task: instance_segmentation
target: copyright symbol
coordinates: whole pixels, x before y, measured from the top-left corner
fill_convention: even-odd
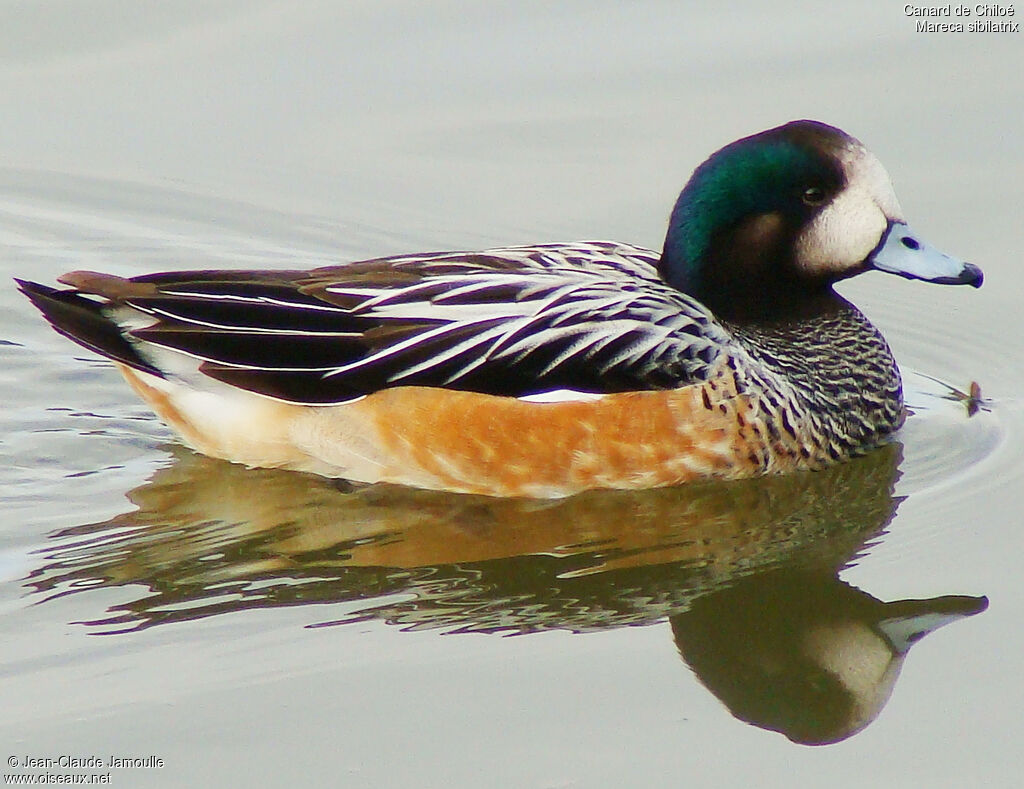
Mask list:
[[[19,761],[17,757],[12,755],[13,756],[8,757],[7,763],[10,768],[17,768],[19,765]]]

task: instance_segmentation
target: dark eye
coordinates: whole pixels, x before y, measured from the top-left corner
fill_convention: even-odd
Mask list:
[[[825,192],[821,187],[812,186],[806,188],[802,193],[801,198],[804,203],[809,206],[818,206],[824,203],[826,198]]]

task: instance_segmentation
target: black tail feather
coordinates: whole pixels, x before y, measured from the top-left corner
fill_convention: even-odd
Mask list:
[[[28,281],[15,279],[20,289],[43,314],[57,332],[90,350],[139,370],[163,377],[163,373],[140,356],[123,334],[119,326],[104,314],[103,303],[86,297],[76,290],[62,290]]]

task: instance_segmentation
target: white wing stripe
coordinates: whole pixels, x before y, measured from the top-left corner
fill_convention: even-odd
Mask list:
[[[262,297],[246,296],[235,294],[195,292],[190,291],[165,289],[160,291],[160,295],[166,295],[213,301],[230,301],[250,303],[262,301]]]
[[[484,345],[493,337],[505,331],[503,326],[498,326],[474,336],[448,348],[443,352],[388,377],[389,382],[397,381],[423,371],[440,366],[448,360],[475,346]],[[479,357],[482,360],[487,358],[486,352]],[[450,376],[448,380],[455,380]]]
[[[155,315],[160,315],[178,322],[209,328],[249,334],[329,337],[344,337],[357,338],[362,336],[362,332],[326,331],[319,331],[240,326],[236,324],[221,324],[182,316],[161,308],[149,308],[146,312]]]
[[[245,296],[234,294],[221,294],[168,289],[161,291],[161,295],[175,296],[205,301],[226,301],[257,304],[272,304],[292,309],[344,313],[350,312],[339,306],[327,304],[314,304],[297,302],[266,296]],[[131,305],[143,309],[130,300]]]
[[[358,360],[332,369],[324,377],[330,377],[352,371],[387,358],[407,349],[434,339],[476,323],[486,322],[490,318],[453,325],[444,325],[414,336],[371,355]]]

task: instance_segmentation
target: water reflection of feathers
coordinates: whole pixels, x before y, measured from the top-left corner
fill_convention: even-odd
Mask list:
[[[900,456],[897,444],[821,472],[636,492],[593,492],[562,500],[496,499],[381,486],[340,490],[330,480],[286,472],[251,470],[178,450],[176,462],[128,495],[138,509],[105,522],[64,529],[27,583],[50,596],[99,587],[147,586],[146,596],[120,604],[88,624],[109,633],[247,609],[315,603],[344,603],[344,614],[316,626],[380,619],[407,629],[437,628],[461,632],[525,633],[557,628],[581,632],[671,619],[680,652],[702,680],[741,719],[782,731],[797,741],[832,741],[862,728],[884,705],[909,642],[953,617],[982,609],[983,598],[952,598],[884,604],[842,583],[836,574],[888,525],[899,502],[892,494]],[[856,654],[852,679],[843,676],[834,654]]]
[[[898,503],[892,496],[898,448],[892,447],[827,471],[639,492],[593,492],[562,500],[500,499],[379,486],[340,491],[329,481],[314,476],[239,467],[176,449],[177,461],[128,495],[138,509],[105,522],[66,529],[31,583],[40,590],[142,584],[155,593],[119,609],[138,626],[199,617],[231,607],[242,609],[311,599],[343,601],[411,591],[416,597],[389,606],[387,618],[420,626],[525,632],[552,627],[581,630],[652,620],[686,609],[693,598],[734,582],[738,577],[776,564],[802,562],[837,570],[889,522]],[[501,608],[501,616],[488,621],[484,611]],[[212,611],[203,606],[206,598],[217,599]],[[623,598],[630,587],[637,592],[629,602]]]

